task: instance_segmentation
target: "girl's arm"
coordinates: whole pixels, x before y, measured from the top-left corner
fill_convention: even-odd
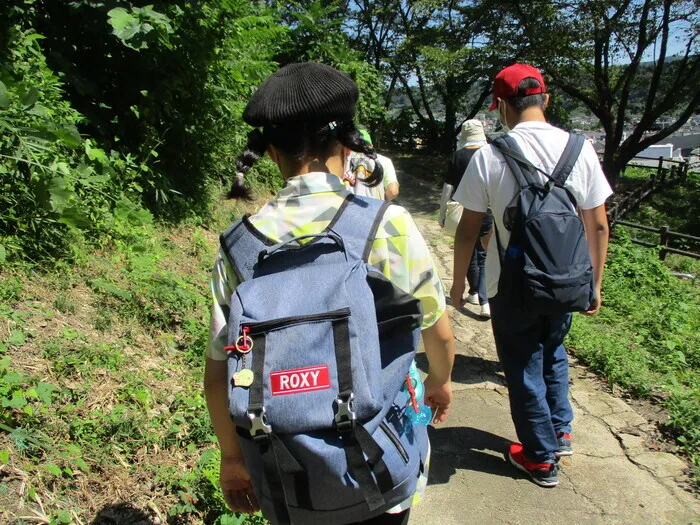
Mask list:
[[[207,357],[205,366],[204,387],[208,410],[221,450],[221,468],[220,481],[224,499],[233,512],[243,512],[251,514],[260,509],[254,494],[250,477],[244,461],[235,426],[229,415],[228,396],[228,379],[227,362],[213,359]]]
[[[452,395],[450,378],[454,361],[454,337],[447,311],[434,324],[422,331],[422,336],[429,365],[428,376],[425,381],[425,396],[426,404],[432,408],[434,413],[433,423],[444,422],[449,414]]]

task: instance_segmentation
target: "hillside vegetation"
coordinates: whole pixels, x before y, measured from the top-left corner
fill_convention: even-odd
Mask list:
[[[146,518],[162,523],[263,523],[255,518],[245,521],[227,513],[218,486],[218,453],[204,400],[202,380],[210,301],[208,277],[218,240],[216,233],[240,213],[226,204],[211,230],[200,227],[160,227],[151,225],[121,229],[119,237],[100,250],[78,252],[76,264],[58,264],[51,271],[4,271],[0,277],[0,431],[0,522],[115,523],[107,518],[117,516],[117,523],[133,523]]]

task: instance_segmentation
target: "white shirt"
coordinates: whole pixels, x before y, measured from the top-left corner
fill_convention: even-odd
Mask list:
[[[503,216],[506,207],[518,192],[518,185],[513,175],[507,167],[506,161],[502,154],[490,145],[486,145],[475,153],[468,166],[464,176],[453,197],[468,210],[484,213],[491,207],[502,246],[507,246],[511,233],[504,227]],[[509,133],[516,141],[526,158],[536,166],[548,173],[552,173],[566,145],[569,133],[544,122],[531,121],[518,124]],[[596,153],[592,145],[586,141],[581,152],[565,185],[575,198],[580,209],[585,210],[595,208],[605,203],[606,199],[612,194],[612,190],[603,173]],[[500,261],[495,237],[488,245],[486,266],[488,297],[494,297],[497,293],[500,270]],[[547,178],[539,172],[535,175],[545,184]]]
[[[381,165],[383,169],[383,180],[382,184],[385,189],[389,184],[398,182],[396,172],[392,161],[387,157],[377,153],[377,160]]]

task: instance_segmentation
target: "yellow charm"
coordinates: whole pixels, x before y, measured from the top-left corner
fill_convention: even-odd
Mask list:
[[[249,369],[244,369],[240,371],[233,374],[234,385],[246,388],[251,386],[254,381],[254,373]]]

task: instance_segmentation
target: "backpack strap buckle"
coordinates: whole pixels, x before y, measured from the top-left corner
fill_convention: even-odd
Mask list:
[[[257,441],[262,440],[269,439],[269,435],[271,432],[271,427],[267,422],[265,412],[265,408],[261,406],[261,408],[247,411],[247,416],[251,421],[250,433],[253,439]]]
[[[354,393],[351,393],[343,395],[339,395],[336,399],[337,408],[335,418],[334,418],[337,429],[341,432],[351,431],[354,429],[356,421],[356,414],[354,410]]]

